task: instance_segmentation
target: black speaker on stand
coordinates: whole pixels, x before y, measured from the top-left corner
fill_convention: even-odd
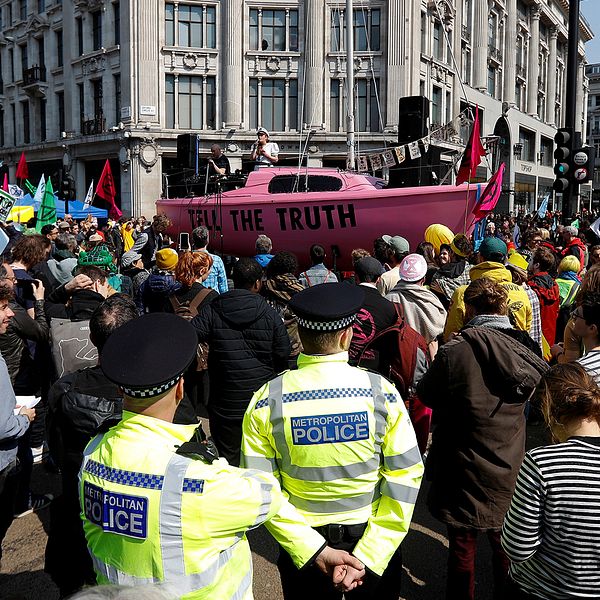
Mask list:
[[[177,159],[182,168],[194,169],[196,176],[198,173],[198,162],[199,140],[198,134],[186,133],[177,136]]]

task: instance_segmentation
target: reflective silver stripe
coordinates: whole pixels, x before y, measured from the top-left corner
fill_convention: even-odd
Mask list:
[[[272,473],[278,470],[278,466],[276,460],[273,458],[268,458],[260,456],[251,456],[243,455],[242,460],[243,468],[255,469],[261,471]]]
[[[257,472],[247,471],[243,476],[258,482],[260,486],[261,494],[261,503],[257,517],[251,528],[255,528],[265,521],[270,509],[272,501],[271,493],[273,488],[273,485],[266,481]]]
[[[102,440],[105,434],[97,434],[89,443],[84,451],[82,463],[79,470],[78,475],[78,490],[81,485],[82,479],[82,475],[90,458],[89,457],[96,449]]]
[[[416,504],[417,497],[419,492],[419,488],[412,488],[412,487],[384,480],[381,486],[381,494],[400,502],[404,502],[412,504]]]
[[[291,465],[287,468],[283,470],[292,477],[302,480],[307,481],[329,482],[347,478],[355,478],[375,471],[379,468],[380,460],[377,455],[367,461],[345,465],[339,465],[323,467],[306,467]]]
[[[113,584],[134,586],[139,585],[147,585],[157,583],[159,579],[137,577],[123,572],[119,570],[115,567],[107,564],[90,552],[93,564],[94,570]]]
[[[338,513],[360,509],[372,504],[375,499],[379,498],[378,486],[374,490],[357,496],[344,498],[338,498],[334,500],[326,500],[322,501],[308,500],[289,494],[290,502],[296,507],[307,512],[316,513]]]
[[[385,433],[388,413],[386,403],[385,397],[382,391],[381,376],[375,373],[367,372],[370,382],[374,407],[375,420],[376,422],[374,438],[377,455],[379,455],[377,449],[381,447]]]
[[[422,459],[420,452],[417,446],[416,446],[401,454],[390,456],[384,456],[384,464],[387,470],[391,471],[409,468],[419,463]]]
[[[247,570],[238,588],[230,598],[230,600],[243,600],[251,589],[252,587],[252,563],[247,565]],[[252,598],[251,594],[249,597]]]
[[[164,579],[177,582],[179,577],[185,576],[185,567],[182,537],[183,539],[181,508],[182,510],[183,479],[190,463],[189,459],[174,453],[166,466],[162,492],[160,497],[159,520],[160,541]]]

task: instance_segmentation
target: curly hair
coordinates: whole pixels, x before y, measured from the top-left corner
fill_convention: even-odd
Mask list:
[[[272,278],[278,275],[291,274],[295,275],[298,269],[298,261],[296,256],[289,252],[283,251],[275,254],[267,266],[266,273],[268,278]]]
[[[29,270],[44,259],[46,255],[46,243],[50,240],[40,235],[29,235],[21,237],[12,249],[11,258],[12,262],[20,262]]]
[[[542,413],[555,441],[563,441],[566,437],[565,427],[569,422],[577,419],[590,418],[600,422],[600,390],[592,376],[578,363],[557,364],[551,368],[543,375],[538,386],[537,395],[541,402]]]
[[[198,252],[186,252],[180,255],[178,262],[175,268],[175,278],[185,286],[190,288],[196,280],[204,280],[209,273],[213,263],[213,259],[211,255],[206,252],[200,251]]]
[[[504,286],[489,278],[482,278],[472,282],[467,288],[464,293],[464,300],[465,304],[473,307],[478,315],[507,315],[508,293]]]
[[[357,263],[363,258],[371,256],[371,254],[366,249],[360,248],[356,248],[351,251],[351,256],[353,267],[355,268]]]

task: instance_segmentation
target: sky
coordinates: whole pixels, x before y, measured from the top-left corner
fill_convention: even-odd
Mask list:
[[[580,9],[582,14],[591,26],[591,28],[595,35],[594,39],[590,42],[586,44],[586,51],[587,61],[590,63],[600,63],[600,0],[581,0]]]

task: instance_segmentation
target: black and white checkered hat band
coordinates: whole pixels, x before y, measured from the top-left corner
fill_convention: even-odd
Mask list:
[[[150,388],[140,389],[130,388],[123,386],[122,388],[124,393],[128,396],[135,398],[149,398],[158,396],[167,391],[171,388],[178,382],[182,375],[181,374],[166,383]]]
[[[298,325],[307,329],[319,331],[335,331],[346,328],[354,323],[356,315],[352,315],[335,321],[320,322],[307,320],[298,316],[297,319]]]

